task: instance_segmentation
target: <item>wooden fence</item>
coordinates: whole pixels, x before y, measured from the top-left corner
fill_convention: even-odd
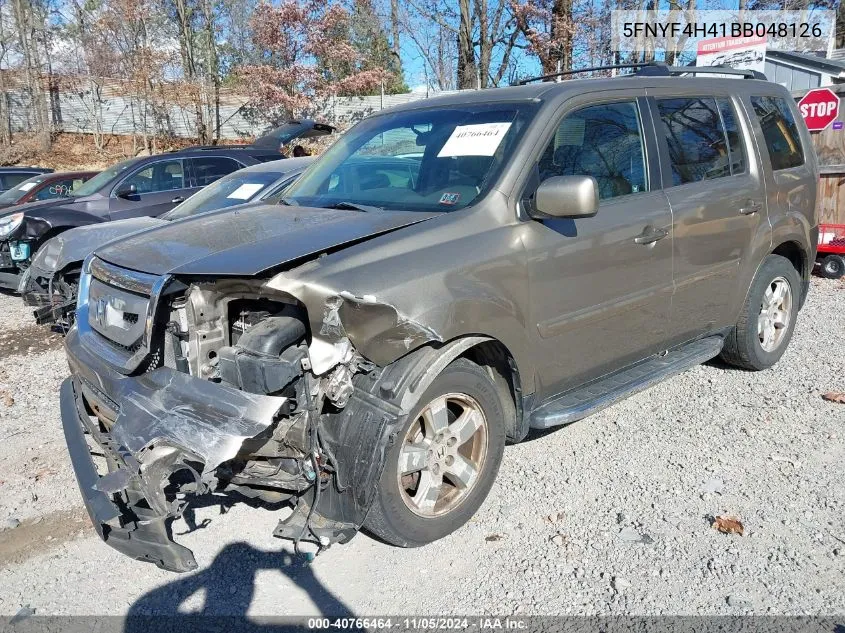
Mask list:
[[[828,224],[845,224],[845,128],[835,130],[832,123],[827,129],[819,132],[812,132],[814,147],[820,163],[820,177],[819,200],[820,222]],[[839,96],[841,100],[845,102],[845,85],[827,86]],[[840,106],[838,121],[845,121],[845,104]],[[804,95],[807,91],[793,92],[797,100]]]

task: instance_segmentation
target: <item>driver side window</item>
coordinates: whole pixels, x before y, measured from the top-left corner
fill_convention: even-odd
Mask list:
[[[177,159],[157,162],[143,168],[129,177],[122,183],[121,187],[128,187],[134,184],[138,194],[160,192],[180,189],[184,188],[184,174],[182,161]]]
[[[588,106],[567,114],[561,122],[555,134],[541,157],[538,165],[540,182],[554,176],[575,175],[586,175],[594,177],[598,184],[599,196],[601,200],[647,191],[647,182],[640,117],[634,100]]]

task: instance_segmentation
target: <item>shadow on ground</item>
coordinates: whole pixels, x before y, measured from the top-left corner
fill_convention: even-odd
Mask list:
[[[349,608],[317,579],[304,556],[298,556],[286,551],[265,551],[257,549],[244,542],[234,542],[226,546],[208,567],[191,574],[182,576],[141,596],[130,608],[124,626],[124,633],[138,633],[152,631],[264,631],[275,633],[294,629],[292,621],[273,620],[273,618],[247,618],[247,612],[255,594],[256,575],[259,570],[277,570],[306,593],[324,617],[354,617]],[[199,591],[204,592],[204,603],[198,611],[184,605]],[[278,612],[283,614],[286,605],[279,603]]]

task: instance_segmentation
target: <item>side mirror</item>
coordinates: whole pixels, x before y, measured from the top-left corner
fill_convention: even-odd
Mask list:
[[[535,199],[535,206],[539,216],[546,217],[565,217],[570,218],[594,216],[598,210],[599,198],[597,181],[592,176],[578,175],[552,177],[543,181],[537,189]]]
[[[122,198],[128,198],[137,194],[137,188],[135,184],[130,184],[122,187],[116,191],[116,196]]]

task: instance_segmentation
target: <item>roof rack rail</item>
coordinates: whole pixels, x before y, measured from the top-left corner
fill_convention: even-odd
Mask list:
[[[685,74],[716,74],[741,76],[745,78],[766,80],[766,76],[758,71],[743,69],[737,69],[725,66],[702,67],[686,66],[669,66],[664,62],[656,61],[654,62],[632,63],[598,66],[571,70],[534,77],[518,81],[516,85],[524,85],[537,81],[547,81],[560,77],[596,71],[624,69],[640,69],[630,76],[675,76]]]
[[[547,81],[556,78],[570,75],[604,70],[608,70],[632,68],[641,68],[647,66],[654,65],[651,63],[630,63],[626,64],[621,64],[598,66],[565,71],[539,76],[533,77],[518,81],[516,85],[525,85],[537,81]]]

